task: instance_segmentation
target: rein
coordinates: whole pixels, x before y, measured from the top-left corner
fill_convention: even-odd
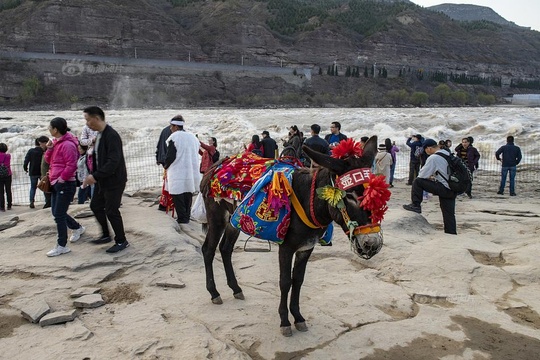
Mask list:
[[[314,175],[312,181],[310,192],[310,213],[314,223],[310,221],[304,209],[295,194],[293,189],[291,188],[290,198],[293,206],[300,218],[304,223],[306,225],[311,228],[315,229],[324,228],[324,226],[319,223],[315,216],[313,203],[314,205],[315,187],[315,183],[316,177],[318,173],[318,170],[316,170]]]

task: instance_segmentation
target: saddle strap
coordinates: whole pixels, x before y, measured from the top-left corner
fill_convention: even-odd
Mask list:
[[[306,225],[311,228],[316,229],[323,228],[323,226],[318,226],[312,223],[307,216],[303,208],[295,194],[291,188],[290,199],[291,201],[293,206],[300,218],[304,223]]]

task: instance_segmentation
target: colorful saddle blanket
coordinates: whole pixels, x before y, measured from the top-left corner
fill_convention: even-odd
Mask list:
[[[293,165],[285,163],[278,162],[267,170],[244,197],[232,216],[230,221],[233,226],[239,229],[246,234],[257,238],[282,243],[288,230],[290,224],[291,204],[288,196],[292,193],[292,185],[291,187],[292,176],[297,167]]]

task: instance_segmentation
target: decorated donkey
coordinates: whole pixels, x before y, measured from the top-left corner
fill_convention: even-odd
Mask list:
[[[280,286],[281,296],[279,307],[281,333],[285,336],[292,336],[291,324],[289,320],[289,309],[294,319],[295,328],[300,331],[307,331],[305,320],[300,311],[299,298],[308,260],[315,246],[319,241],[332,221],[336,222],[348,236],[353,250],[361,257],[368,259],[377,253],[382,247],[382,235],[380,231],[380,223],[387,208],[386,203],[390,196],[383,176],[374,176],[370,171],[377,149],[377,137],[371,137],[363,148],[351,139],[342,142],[334,149],[331,156],[314,151],[304,145],[303,150],[320,168],[316,170],[301,168],[295,169],[292,175],[291,188],[287,196],[292,202],[287,220],[290,224],[279,247]],[[218,243],[227,279],[227,283],[236,299],[244,299],[244,295],[236,279],[231,258],[234,246],[240,231],[229,222],[237,207],[237,202],[227,198],[216,196],[214,189],[219,186],[215,169],[206,173],[201,182],[201,191],[203,195],[207,214],[207,233],[202,249],[206,272],[206,285],[214,304],[222,304],[222,300],[215,284],[212,264]],[[289,307],[286,303],[292,287]]]

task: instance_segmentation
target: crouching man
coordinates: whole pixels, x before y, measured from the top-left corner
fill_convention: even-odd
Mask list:
[[[439,152],[446,155],[450,155],[448,151],[444,149],[440,149],[437,142],[432,139],[428,139],[423,143],[424,150],[428,157],[425,164],[421,169],[417,177],[412,184],[411,197],[412,204],[402,205],[405,210],[421,213],[421,205],[423,198],[423,190],[439,196],[440,207],[442,212],[444,225],[444,232],[450,234],[457,234],[455,214],[455,203],[456,195],[450,188],[447,181],[444,179],[449,179],[449,168],[447,160],[442,156],[430,156]]]

